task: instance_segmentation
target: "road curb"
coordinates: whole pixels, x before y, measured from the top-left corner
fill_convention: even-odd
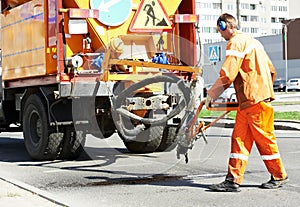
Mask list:
[[[27,184],[19,181],[17,180],[12,179],[4,177],[5,176],[0,176],[0,180],[1,180],[10,184],[11,184],[16,187],[29,192],[38,196],[49,201],[54,204],[58,205],[59,206],[65,206],[63,207],[71,206],[67,204],[60,201],[60,199],[47,192],[30,185]]]

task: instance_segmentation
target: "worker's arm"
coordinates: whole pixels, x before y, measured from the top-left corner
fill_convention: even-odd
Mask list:
[[[266,55],[268,63],[268,64],[270,71],[273,84],[276,78],[276,73],[277,75],[276,70],[271,61],[269,57],[267,56],[269,55]]]
[[[224,62],[220,71],[220,75],[219,77],[213,85],[208,92],[208,94],[212,99],[216,99],[232,84],[239,72],[241,65],[243,61],[243,57],[239,51],[238,53],[238,47],[232,43],[228,43],[226,51],[226,58]]]

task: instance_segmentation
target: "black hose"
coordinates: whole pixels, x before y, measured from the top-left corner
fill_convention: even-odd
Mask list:
[[[143,80],[130,86],[122,92],[116,97],[114,101],[116,105],[115,104],[115,108],[120,108],[123,100],[124,100],[132,94],[139,89],[143,87],[154,83],[165,82],[177,83],[178,84],[178,88],[182,91],[184,96],[186,106],[189,103],[190,99],[190,91],[188,87],[184,84],[183,80],[175,76],[167,76],[159,75],[161,76],[156,76],[149,78]]]
[[[138,121],[144,125],[152,125],[161,124],[166,122],[181,112],[185,107],[190,105],[190,95],[191,97],[190,89],[185,85],[183,80],[175,76],[159,75],[161,76],[156,76],[149,78],[143,80],[130,86],[113,99],[112,104],[113,102],[113,108],[114,114],[115,124],[117,128],[126,139],[133,140],[135,136],[139,134],[145,127],[136,127],[132,129],[127,129],[124,124],[121,117],[124,116],[129,118],[132,120]],[[182,92],[183,96],[178,105],[167,115],[160,118],[156,118],[156,119],[140,117],[137,115],[130,112],[123,108],[122,109],[122,104],[125,99],[134,93],[134,92],[143,87],[154,83],[158,83],[161,82],[168,82],[177,84],[178,88]]]

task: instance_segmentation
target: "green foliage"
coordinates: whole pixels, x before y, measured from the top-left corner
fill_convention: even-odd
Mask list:
[[[199,117],[201,118],[205,118],[218,117],[225,113],[224,111],[214,111],[206,110],[202,110],[200,113]],[[235,119],[236,113],[236,111],[233,111],[229,112],[226,116],[226,118],[230,118]]]
[[[275,112],[274,116],[275,120],[300,120],[300,112],[296,111],[298,112],[294,111],[296,112]],[[219,112],[220,111],[216,111],[202,110],[200,113],[199,117],[201,118],[205,118],[218,117],[224,113],[223,111]],[[236,111],[232,111],[228,113],[230,114],[225,115],[227,116],[225,117],[228,118],[235,119],[236,113]]]
[[[300,112],[293,111],[295,112],[275,112],[275,116],[274,114],[275,120],[300,120]]]

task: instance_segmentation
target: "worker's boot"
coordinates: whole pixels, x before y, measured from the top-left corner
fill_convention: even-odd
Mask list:
[[[289,181],[288,177],[285,178],[280,180],[275,180],[272,175],[271,178],[268,182],[262,184],[260,187],[266,189],[275,189],[281,187]]]
[[[224,181],[218,184],[214,184],[209,186],[209,189],[213,190],[211,191],[226,192],[240,192],[239,185],[240,184],[237,184],[231,181],[227,180]]]

